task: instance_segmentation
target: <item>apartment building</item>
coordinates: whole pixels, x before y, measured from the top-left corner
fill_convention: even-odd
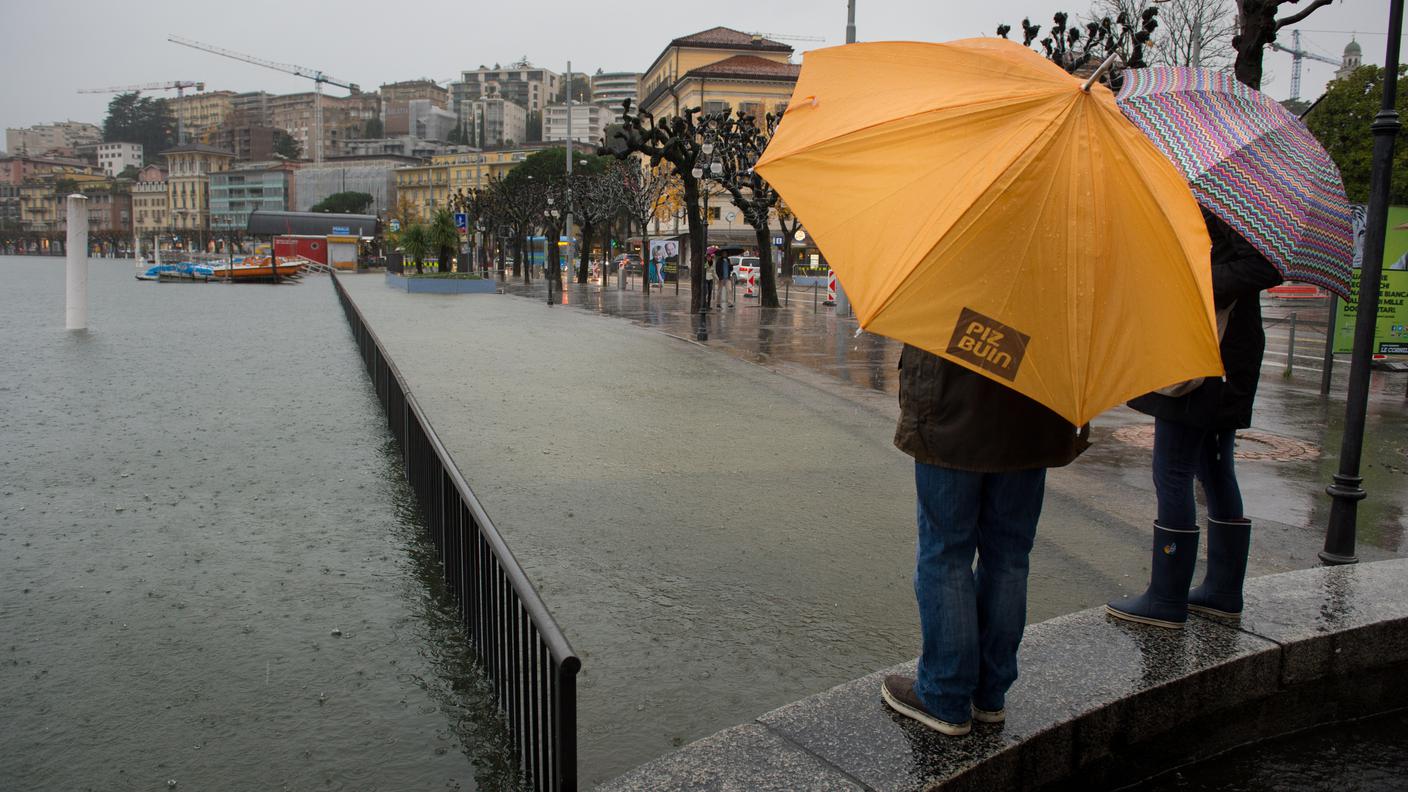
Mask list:
[[[140,236],[148,236],[166,231],[170,226],[167,174],[165,169],[157,165],[148,165],[141,170],[132,186],[132,212],[134,232]]]
[[[207,233],[210,229],[209,192],[211,174],[228,170],[234,159],[234,153],[204,144],[188,144],[161,152],[167,163],[168,213],[173,232]]]
[[[365,138],[366,122],[378,118],[380,113],[380,97],[375,93],[359,93],[344,97],[322,95],[323,139],[323,158],[344,155],[344,141]],[[270,97],[269,102],[270,126],[287,131],[300,145],[305,158],[313,157],[314,113],[315,92]]]
[[[591,77],[591,103],[607,108],[611,115],[608,124],[619,122],[622,114],[622,102],[629,98],[633,104],[637,101],[639,85],[642,74],[634,72],[617,72],[607,73],[599,71]]]
[[[144,164],[143,153],[143,145],[136,143],[118,143],[101,143],[96,146],[97,166],[110,177],[115,177],[129,167],[141,168]]]
[[[40,157],[52,150],[76,150],[80,146],[99,143],[102,137],[100,128],[92,124],[80,122],[66,121],[21,128],[6,128],[6,150],[10,155]]]
[[[194,142],[213,143],[216,131],[229,121],[234,111],[234,98],[240,94],[232,91],[199,92],[167,100],[172,113],[176,118],[184,136],[184,142]]]
[[[461,121],[469,135],[470,143],[479,148],[508,147],[525,142],[527,135],[527,121],[528,113],[523,107],[501,96],[491,95],[461,105],[462,112]]]
[[[429,106],[448,112],[450,106],[450,90],[428,79],[421,79],[380,85],[381,117],[384,137],[394,137],[408,135],[420,136],[414,132],[414,124],[411,112],[411,102],[423,101]],[[455,116],[449,113],[452,120]]]
[[[242,232],[247,228],[249,215],[254,211],[287,211],[296,201],[295,190],[297,165],[283,162],[260,162],[233,166],[228,170],[211,173],[209,182],[210,198],[210,229],[216,233]]]
[[[599,144],[603,140],[606,126],[612,122],[612,115],[607,108],[594,104],[574,104],[571,110],[571,137],[573,141],[591,145]],[[567,118],[567,108],[565,104],[548,105],[544,112],[544,142],[562,142],[568,139]]]

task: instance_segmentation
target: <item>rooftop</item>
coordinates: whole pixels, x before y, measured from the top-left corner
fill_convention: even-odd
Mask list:
[[[690,35],[674,39],[669,46],[738,49],[751,49],[763,51],[794,52],[791,46],[756,35],[735,30],[730,28],[720,26]]]
[[[796,80],[801,71],[801,66],[751,55],[738,55],[688,71],[687,76],[725,76]]]

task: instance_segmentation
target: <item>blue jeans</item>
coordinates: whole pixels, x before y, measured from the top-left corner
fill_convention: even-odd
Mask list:
[[[1195,478],[1202,484],[1206,498],[1208,517],[1224,521],[1243,517],[1243,505],[1234,467],[1235,429],[1207,429],[1156,418],[1153,463],[1153,477],[1156,490],[1158,523],[1165,528],[1192,529],[1198,527],[1193,482]]]
[[[1045,468],[1004,473],[982,473],[950,469],[916,462],[918,542],[914,585],[919,608],[923,643],[914,690],[930,713],[953,724],[968,722],[974,705],[987,710],[1003,709],[1007,690],[1017,678],[1017,653],[1025,623],[1029,557],[1044,496]]]

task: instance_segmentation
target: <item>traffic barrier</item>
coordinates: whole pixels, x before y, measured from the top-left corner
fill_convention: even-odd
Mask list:
[[[737,269],[744,279],[745,285],[745,291],[742,297],[749,298],[757,298],[759,295],[759,286],[757,281],[758,271],[758,267],[747,265],[739,265]]]
[[[832,306],[836,304],[837,294],[837,281],[833,270],[828,269],[827,276],[827,295],[824,304],[828,306]]]

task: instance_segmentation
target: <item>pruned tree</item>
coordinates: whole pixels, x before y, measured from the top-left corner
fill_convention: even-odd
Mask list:
[[[540,222],[546,202],[546,185],[538,183],[527,176],[515,179],[511,171],[509,176],[492,178],[489,188],[503,224],[512,232],[515,254],[513,272],[515,277],[522,275],[525,283],[531,282],[531,267],[526,266],[526,249],[525,238]]]
[[[1113,87],[1118,87],[1121,69],[1146,66],[1145,50],[1157,26],[1157,9],[1152,6],[1144,9],[1136,16],[1121,12],[1114,17],[1106,16],[1083,23],[1073,22],[1066,12],[1054,13],[1052,24],[1046,36],[1041,36],[1042,26],[1031,23],[1029,18],[1022,19],[1023,45],[1028,47],[1037,41],[1047,58],[1072,74],[1091,70],[1111,55],[1117,55],[1115,67],[1101,79]],[[997,27],[997,35],[1006,38],[1011,29],[1010,25],[1002,24]]]
[[[1260,88],[1263,75],[1263,60],[1266,48],[1276,40],[1277,34],[1281,28],[1301,22],[1319,8],[1329,5],[1333,0],[1307,0],[1302,7],[1301,0],[1237,0],[1239,13],[1238,30],[1231,42],[1236,53],[1234,73],[1237,80],[1253,88]],[[1299,10],[1278,19],[1282,6],[1296,6]]]
[[[772,210],[779,200],[778,192],[753,169],[771,138],[781,117],[768,113],[761,122],[752,115],[735,116],[731,109],[704,117],[702,125],[707,152],[701,169],[707,178],[718,185],[729,195],[731,203],[742,213],[744,221],[753,228],[758,247],[761,284],[760,306],[778,308],[776,269],[773,262],[769,223]]]
[[[610,166],[606,166],[599,170],[574,173],[572,191],[574,212],[582,227],[582,240],[577,277],[578,284],[587,284],[589,273],[589,258],[592,242],[620,212],[622,191],[616,189],[615,183],[617,178],[614,167],[620,163],[612,162]]]
[[[642,260],[649,256],[649,223],[656,218],[665,206],[671,192],[678,184],[678,177],[669,171],[659,167],[648,167],[637,159],[633,158],[619,162],[611,175],[613,189],[619,190],[617,200],[627,217],[627,237],[632,223],[640,229],[642,240]]]
[[[1140,19],[1148,8],[1157,7],[1158,26],[1146,48],[1145,59],[1151,65],[1198,66],[1220,70],[1227,69],[1232,65],[1235,55],[1231,42],[1237,28],[1234,0],[1097,0],[1088,13],[1092,19],[1117,19],[1122,15],[1129,19]]]
[[[652,169],[666,162],[681,183],[689,235],[691,291],[691,312],[697,313],[701,307],[705,235],[701,214],[699,177],[693,172],[700,156],[699,126],[696,121],[699,107],[687,108],[681,116],[671,116],[658,120],[643,111],[633,112],[631,99],[623,100],[622,123],[609,128],[601,152],[623,159],[633,154],[648,156]]]

